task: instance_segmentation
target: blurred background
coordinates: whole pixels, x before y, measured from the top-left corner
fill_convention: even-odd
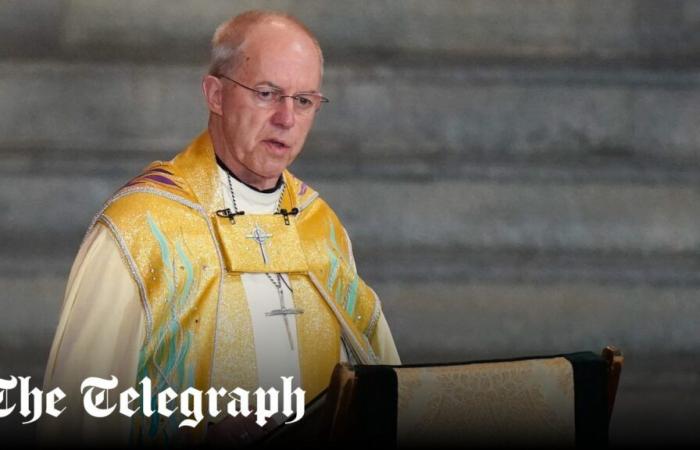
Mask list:
[[[292,11],[317,34],[327,59],[323,91],[332,101],[321,113],[293,172],[317,189],[336,210],[352,236],[359,272],[379,294],[404,363],[468,360],[602,349],[607,343],[620,347],[626,358],[611,428],[611,443],[621,445],[700,441],[700,99],[700,1],[684,0],[375,0],[371,1],[93,0],[0,0],[0,377],[28,375],[40,386],[71,263],[90,219],[112,192],[154,159],[169,159],[207,126],[199,80],[206,70],[210,38],[218,23],[251,7]],[[2,419],[0,430],[17,426],[8,419]]]

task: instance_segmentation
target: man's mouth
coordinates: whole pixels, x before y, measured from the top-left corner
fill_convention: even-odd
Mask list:
[[[279,140],[273,139],[267,139],[263,141],[263,142],[267,144],[271,147],[278,150],[285,150],[290,148],[291,147],[284,142]]]

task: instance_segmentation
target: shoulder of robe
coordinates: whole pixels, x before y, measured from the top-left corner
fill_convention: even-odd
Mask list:
[[[369,340],[374,336],[381,313],[381,305],[376,294],[361,278],[356,270],[349,236],[344,226],[335,212],[328,203],[302,181],[287,172],[285,175],[288,186],[294,188],[290,191],[295,195],[300,212],[297,218],[297,227],[301,240],[312,249],[310,262],[314,259],[314,255],[323,255],[318,258],[324,262],[318,266],[311,263],[311,270],[323,286],[332,286],[328,293],[335,298],[336,303],[342,305],[350,314],[349,318],[356,328]],[[371,354],[371,344],[367,345]],[[340,272],[344,276],[337,276]]]
[[[346,229],[333,209],[317,192],[287,170],[284,177],[296,199],[296,205],[300,210],[298,226],[302,233],[308,231],[318,236],[324,236],[330,249],[345,261],[351,261],[351,247]]]
[[[174,246],[174,239],[184,237],[188,238],[202,234],[207,235],[207,225],[206,214],[186,182],[177,169],[171,162],[154,161],[142,173],[132,179],[114,193],[94,219],[90,229],[98,223],[105,225],[111,232],[121,250],[128,258],[148,254],[154,257],[163,253],[169,253],[166,247]]]
[[[154,161],[145,168],[143,172],[130,180],[115,193],[115,196],[122,196],[131,192],[151,192],[157,195],[167,194],[193,202],[195,202],[196,198],[182,174],[178,173],[181,169],[171,161]]]
[[[143,172],[130,180],[118,190],[114,194],[106,203],[98,219],[103,216],[122,222],[128,222],[147,212],[159,215],[167,214],[168,209],[175,208],[179,214],[191,209],[193,213],[201,208],[194,194],[183,177],[178,172],[178,168],[170,161],[154,161],[145,168]]]
[[[217,255],[212,231],[205,211],[186,182],[186,180],[172,163],[156,161],[148,166],[142,173],[128,182],[109,199],[93,221],[92,228],[98,223],[107,227],[115,241],[139,288],[141,297],[146,309],[147,319],[156,321],[159,316],[157,305],[165,304],[175,298],[187,299],[198,285],[216,275],[216,270],[204,271],[207,267],[216,267]]]
[[[307,208],[317,200],[319,196],[318,192],[313,189],[305,182],[287,170],[284,170],[283,177],[287,186],[286,189],[293,199],[291,206],[296,206],[301,212]]]

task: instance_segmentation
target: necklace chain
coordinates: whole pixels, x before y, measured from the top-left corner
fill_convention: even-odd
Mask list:
[[[281,274],[277,273],[277,281],[276,283],[274,279],[270,273],[264,273],[267,277],[272,283],[276,288],[280,297],[281,303],[280,307],[284,307],[283,294],[282,283],[282,279]]]
[[[282,284],[284,284],[290,292],[293,292],[293,290],[289,284],[287,282],[284,277],[282,277],[280,273],[276,273],[278,279],[276,283],[270,273],[265,273],[265,274],[272,283],[278,290],[281,294],[283,290],[282,289]]]
[[[227,178],[233,206],[234,213],[238,212],[236,201],[232,184],[231,177],[228,173]]]

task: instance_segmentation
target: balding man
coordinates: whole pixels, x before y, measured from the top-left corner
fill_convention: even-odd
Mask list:
[[[183,438],[200,442],[207,434],[230,439],[233,444],[247,443],[261,435],[251,421],[215,418],[204,421],[188,434],[178,427],[178,421],[156,414],[147,418],[142,410],[131,417],[114,413],[106,419],[93,419],[82,410],[80,384],[86,377],[118,378],[121,391],[148,377],[154,385],[153,405],[157,391],[169,387],[179,393],[191,386],[204,392],[211,387],[254,391],[257,387],[282,389],[284,376],[305,391],[307,403],[325,390],[336,362],[401,364],[376,294],[357,276],[350,240],[339,219],[313,189],[286,170],[301,151],[307,135],[326,98],[322,95],[323,57],[317,40],[301,22],[285,14],[252,10],[222,24],[214,35],[210,70],[201,83],[209,112],[208,129],[169,162],[154,162],[111,197],[91,225],[71,271],[61,316],[46,370],[45,389],[60,386],[72,400],[70,416],[40,425],[45,441],[57,435],[86,442],[125,443],[130,434],[133,444],[171,443]]]

